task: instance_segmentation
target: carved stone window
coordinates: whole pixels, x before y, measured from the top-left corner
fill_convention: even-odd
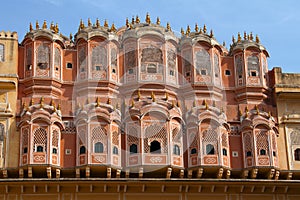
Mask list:
[[[85,46],[81,46],[83,47],[80,47],[78,55],[79,60],[79,64],[80,72],[85,72],[86,70],[86,50]]]
[[[210,55],[205,49],[201,49],[195,53],[196,63],[196,72],[197,74],[206,75],[210,76],[211,74],[211,62]],[[201,73],[205,71],[203,70],[206,70],[206,73],[204,74]]]
[[[113,153],[114,155],[118,155],[118,147],[114,146],[113,149]]]
[[[5,60],[5,48],[3,44],[0,44],[0,62],[4,62]]]
[[[61,65],[61,52],[59,48],[55,48],[54,64],[56,67],[60,67]]]
[[[47,142],[47,131],[43,128],[39,128],[34,131],[34,138],[33,143],[34,141],[33,148],[36,153],[37,152],[46,152]]]
[[[184,71],[184,76],[190,77],[189,76],[191,75],[192,61],[192,55],[190,51],[184,51],[182,55],[182,63]]]
[[[97,150],[101,149],[101,152],[97,152],[95,151],[95,153],[106,153],[107,143],[107,133],[105,129],[100,126],[98,126],[92,129],[91,137],[92,147],[94,143],[94,148],[96,151],[96,147],[98,148]]]
[[[216,78],[219,78],[220,76],[220,71],[219,62],[219,58],[217,54],[214,54],[214,73]]]
[[[237,78],[240,79],[244,78],[243,77],[243,71],[244,65],[243,60],[241,55],[239,55],[235,57],[235,65],[237,74]]]
[[[250,55],[247,59],[248,71],[249,76],[259,76],[259,58],[257,56],[253,55],[251,57]]]
[[[111,63],[112,73],[117,73],[117,62],[118,64],[117,59],[117,51],[114,47],[112,50],[111,48]]]
[[[93,48],[92,53],[92,59],[91,57],[92,63],[92,67],[94,71],[96,66],[100,66],[101,70],[100,68],[101,72],[102,70],[106,71],[107,67],[107,53],[105,48],[101,46],[95,46],[97,47]]]
[[[33,48],[30,47],[26,48],[26,70],[32,70],[32,49]]]
[[[39,46],[37,50],[37,64],[38,68],[43,70],[47,69],[50,65],[50,48],[48,44],[43,44],[39,45]]]
[[[196,148],[192,148],[190,153],[191,155],[196,154],[197,154],[197,149]]]

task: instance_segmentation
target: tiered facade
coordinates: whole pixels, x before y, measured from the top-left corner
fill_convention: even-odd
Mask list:
[[[0,100],[0,175],[4,180],[12,178],[84,178],[156,178],[198,180],[207,178],[232,180],[249,179],[267,180],[298,179],[300,154],[299,132],[296,125],[300,120],[298,106],[285,110],[282,105],[289,107],[285,100],[291,98],[296,101],[299,91],[291,88],[293,95],[287,89],[285,77],[277,67],[269,72],[267,61],[269,55],[257,36],[245,33],[233,39],[229,49],[217,42],[212,31],[195,26],[195,32],[191,32],[189,25],[179,38],[172,30],[169,24],[165,27],[160,24],[159,17],[154,24],[148,14],[144,23],[138,17],[126,22],[125,26],[117,29],[113,23],[110,27],[106,21],[101,25],[98,19],[94,24],[89,20],[86,26],[82,20],[74,39],[60,34],[58,25],[51,24],[49,29],[45,21],[41,26],[37,22],[34,29],[31,24],[29,31],[19,46],[16,33],[0,32],[0,65],[1,69],[0,84],[1,89]],[[161,191],[165,190],[165,183],[160,183]],[[5,190],[9,194],[9,185]],[[202,189],[197,186],[199,194]],[[76,185],[76,192],[80,191]]]

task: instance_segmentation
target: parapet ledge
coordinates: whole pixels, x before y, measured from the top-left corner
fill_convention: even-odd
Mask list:
[[[18,40],[18,36],[17,32],[13,31],[15,32],[7,31],[3,31],[3,29],[0,33],[0,39],[4,38],[5,39],[13,39]]]

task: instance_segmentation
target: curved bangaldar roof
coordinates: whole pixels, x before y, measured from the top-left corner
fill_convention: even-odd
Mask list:
[[[23,43],[29,39],[31,40],[35,40],[38,38],[45,38],[51,41],[60,43],[62,46],[64,48],[70,44],[70,39],[59,32],[59,28],[57,22],[56,25],[54,25],[53,21],[48,29],[47,23],[45,20],[41,28],[39,24],[37,20],[35,28],[35,30],[30,22],[29,30],[30,31],[26,34],[22,43]]]
[[[232,39],[232,43],[230,47],[230,51],[229,54],[232,55],[236,52],[242,51],[252,48],[250,49],[255,49],[259,52],[260,52],[264,53],[268,58],[269,56],[269,54],[265,47],[260,43],[260,40],[258,35],[256,35],[255,39],[252,33],[248,34],[245,31],[244,34],[243,38],[242,38],[240,33],[238,33],[237,41],[233,35]]]

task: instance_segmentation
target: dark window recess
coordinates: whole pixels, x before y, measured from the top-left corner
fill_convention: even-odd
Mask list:
[[[273,156],[276,157],[276,153],[277,152],[273,151]]]
[[[28,148],[26,146],[23,150],[24,155],[25,154],[28,153]]]
[[[56,71],[60,70],[58,69],[60,68],[56,67]]]
[[[48,67],[48,63],[39,63],[37,64],[40,69],[47,69]]]
[[[31,70],[32,69],[32,65],[31,64],[26,66],[26,70]]]
[[[81,146],[80,149],[80,154],[85,154],[86,153],[86,149],[85,146]]]
[[[207,75],[207,74],[206,70],[202,70],[200,71],[201,75]]]
[[[206,145],[206,153],[207,155],[211,155],[215,154],[214,146],[210,144]]]
[[[256,71],[251,71],[251,76],[256,77],[257,75]]]
[[[132,144],[131,146],[130,144],[130,154],[136,154],[137,152],[137,145],[136,144]]]
[[[43,152],[44,149],[43,146],[37,146],[37,151],[35,152]]]
[[[57,149],[55,148],[53,148],[52,151],[53,154],[57,154]]]
[[[85,68],[81,68],[80,71],[83,72],[85,71]]]
[[[170,70],[170,76],[174,76],[174,71],[172,70]]]
[[[186,76],[190,76],[190,72],[186,72]]]
[[[231,75],[231,71],[229,70],[225,70],[225,75],[230,76]]]
[[[147,68],[147,73],[157,73],[157,70],[156,65],[152,64],[149,64]]]
[[[117,147],[113,147],[113,154],[118,155],[118,148]]]
[[[239,75],[239,78],[242,78],[242,75]]]
[[[103,153],[104,146],[103,145],[101,142],[97,142],[96,144],[95,142],[94,149],[94,153]]]
[[[294,156],[296,161],[300,161],[300,149],[299,148],[294,151]]]
[[[227,149],[223,148],[222,152],[224,156],[227,156]]]
[[[112,69],[112,73],[116,73],[116,69]]]
[[[260,151],[260,155],[266,155],[266,150],[265,149],[261,149]]]
[[[161,145],[158,141],[154,140],[156,141],[151,142],[150,149],[150,153],[155,153],[160,154],[161,152]]]
[[[246,157],[251,157],[252,156],[252,152],[251,151],[247,151],[246,153]]]
[[[131,67],[129,70],[128,68],[128,73],[131,74],[135,73],[134,72],[134,71]]]
[[[95,66],[95,70],[98,71],[102,70],[101,69],[101,67],[99,66]]]
[[[67,63],[67,67],[68,69],[72,69],[72,63]]]
[[[173,150],[173,154],[176,155],[180,155],[180,147],[178,145],[174,145]]]
[[[198,149],[195,148],[191,149],[191,154],[194,155],[192,154],[197,154],[197,150]]]

